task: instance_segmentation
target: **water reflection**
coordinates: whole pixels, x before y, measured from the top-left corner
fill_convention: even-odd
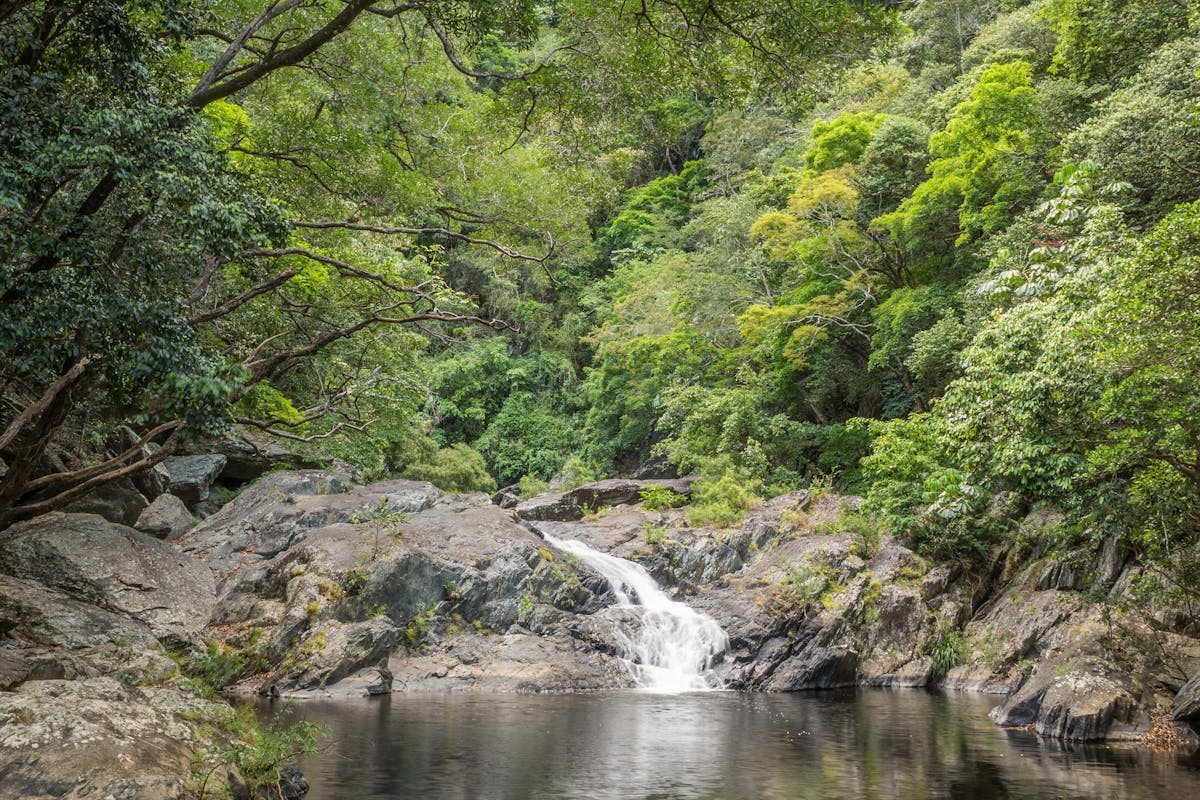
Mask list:
[[[730,693],[659,695],[634,692],[547,696],[448,695],[394,696],[375,703],[307,703],[292,711],[330,727],[324,747],[302,765],[312,785],[311,800],[381,800],[399,798],[529,800],[568,798],[586,800],[725,800],[783,798],[798,800],[969,798],[973,800],[1097,798],[1138,800],[1200,797],[1200,770],[1185,756],[1152,754],[1131,748],[1057,745],[1027,734],[998,730],[987,721],[988,698],[874,691],[835,695],[741,695]]]

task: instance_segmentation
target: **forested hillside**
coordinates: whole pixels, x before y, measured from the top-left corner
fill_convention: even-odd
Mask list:
[[[1,3],[0,339],[3,379],[0,518],[9,522],[55,508],[212,435],[278,438],[308,458],[343,458],[369,479],[394,475],[431,480],[447,490],[486,490],[520,481],[526,494],[557,477],[568,484],[629,471],[653,455],[705,476],[696,493],[709,518],[732,520],[757,500],[816,483],[866,495],[868,518],[931,557],[978,565],[1030,507],[1049,503],[1065,511],[1064,545],[1118,535],[1150,562],[1167,565],[1196,539],[1199,467],[1200,276],[1199,23],[1194,5],[1176,0],[956,0],[728,3],[332,2],[11,2]],[[1170,580],[1194,588],[1200,579],[1186,562]]]

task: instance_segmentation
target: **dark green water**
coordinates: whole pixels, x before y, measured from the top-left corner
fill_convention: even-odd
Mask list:
[[[312,785],[310,800],[390,800],[394,798],[541,800],[576,797],[582,800],[832,800],[836,798],[950,798],[967,800],[1089,798],[1144,800],[1200,800],[1200,757],[1185,753],[1153,754],[1129,747],[1067,746],[996,728],[986,718],[994,699],[913,691],[786,695],[741,695],[730,693],[658,695],[630,691],[582,695],[398,695],[373,702],[305,702],[290,709],[329,728],[322,749],[301,764]]]

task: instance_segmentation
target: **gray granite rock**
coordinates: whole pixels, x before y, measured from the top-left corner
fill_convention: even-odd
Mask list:
[[[181,499],[171,494],[162,494],[155,499],[139,516],[133,527],[138,530],[160,539],[177,539],[193,527],[196,521]]]

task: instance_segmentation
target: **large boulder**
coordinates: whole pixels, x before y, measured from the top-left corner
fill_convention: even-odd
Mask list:
[[[0,797],[27,800],[103,798],[136,798],[140,800],[175,800],[183,795],[197,738],[187,718],[209,711],[213,705],[173,689],[132,687],[109,677],[73,681],[55,680],[29,681],[12,692],[0,693]]]
[[[242,438],[219,438],[199,443],[203,450],[194,451],[203,454],[216,454],[224,456],[226,460],[219,477],[223,483],[238,484],[251,482],[270,472],[281,470],[292,470],[316,467],[318,464],[286,449],[277,441],[253,437],[248,433],[244,433]]]
[[[560,628],[539,633],[516,626],[503,635],[460,634],[421,655],[394,655],[388,665],[394,676],[393,691],[402,692],[422,691],[545,692],[592,691],[633,686],[633,682],[627,665],[609,653],[596,651],[591,645]]]
[[[0,535],[0,572],[19,578],[33,579],[74,599],[127,616],[148,626],[154,636],[168,645],[188,644],[197,640],[209,620],[215,603],[214,581],[209,571],[201,564],[151,536],[90,514],[51,513],[14,525]]]
[[[1150,719],[1139,707],[1137,690],[1130,676],[1101,661],[1093,659],[1062,660],[1056,658],[1043,661],[1029,680],[992,711],[990,716],[998,725],[1009,727],[1032,726],[1039,735],[1073,741],[1092,741],[1108,739],[1138,739],[1149,729]]]
[[[132,526],[148,506],[147,500],[130,479],[120,479],[103,485],[67,505],[63,510],[68,512],[92,514],[96,514],[111,522]]]
[[[181,499],[171,494],[161,494],[140,514],[133,526],[138,530],[160,539],[174,540],[180,537],[195,525],[194,518]]]
[[[1200,722],[1200,672],[1197,672],[1179,691],[1174,700],[1171,708],[1172,716],[1177,720],[1191,722]]]
[[[148,625],[125,615],[74,599],[64,592],[49,588],[36,581],[0,574],[0,634],[28,643],[74,650],[93,647],[116,642],[134,644],[143,647],[153,647],[157,642]]]
[[[1045,635],[1032,674],[991,713],[992,720],[1004,727],[1032,726],[1039,735],[1073,741],[1093,741],[1107,739],[1138,739],[1150,728],[1150,719],[1143,706],[1143,691],[1128,669],[1113,663],[1113,642],[1109,637],[1109,627],[1097,609],[1083,608]]]
[[[619,685],[584,662],[596,656],[595,638],[576,634],[578,615],[602,608],[596,594],[608,591],[604,581],[589,570],[554,554],[540,538],[481,495],[444,495],[428,484],[411,481],[388,481],[361,487],[334,480],[327,473],[277,473],[264,478],[180,540],[180,544],[208,561],[221,580],[220,599],[214,619],[217,634],[236,647],[252,646],[267,664],[279,665],[241,687],[283,692],[366,692],[360,673],[375,682],[370,668],[402,645],[412,651],[445,649],[442,659],[478,658],[472,649],[453,645],[461,636],[491,631],[502,637],[523,623],[538,629],[522,634],[532,641],[543,635],[561,643],[551,647],[563,677],[555,686],[595,688]],[[532,660],[539,647],[515,638],[511,668],[502,657],[491,674],[513,669],[497,686],[534,689]],[[475,666],[454,674],[480,679]],[[411,686],[403,669],[397,687]]]
[[[168,491],[180,498],[191,511],[199,513],[205,511],[211,488],[225,467],[227,460],[225,456],[220,454],[208,454],[204,455],[170,456],[162,462],[170,477]]]

